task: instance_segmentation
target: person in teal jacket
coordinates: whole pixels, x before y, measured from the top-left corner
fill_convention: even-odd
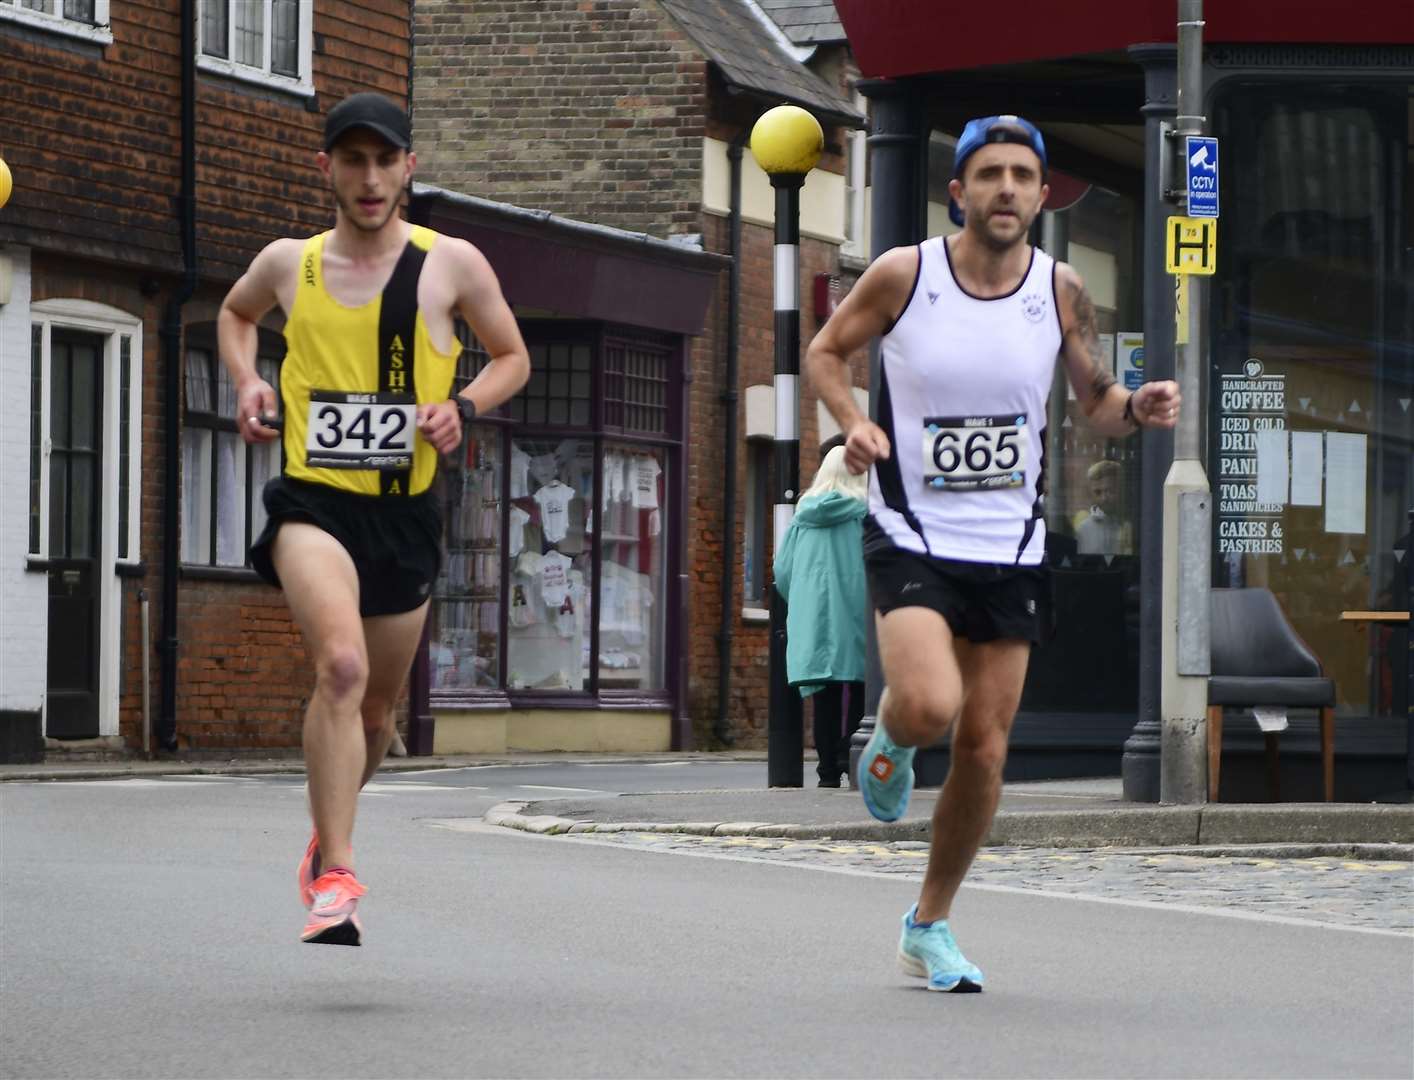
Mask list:
[[[805,697],[813,697],[813,725],[818,762],[819,787],[840,787],[842,775],[848,774],[850,738],[861,723],[865,696],[867,595],[862,548],[862,523],[867,511],[867,474],[851,475],[845,466],[843,440],[826,451],[811,486],[802,495],[773,564],[775,586],[787,604],[786,668],[788,681]]]

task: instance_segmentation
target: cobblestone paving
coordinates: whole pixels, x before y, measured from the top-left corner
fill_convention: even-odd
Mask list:
[[[1075,850],[992,848],[981,851],[968,878],[972,882],[1038,891],[1264,913],[1317,922],[1391,930],[1414,935],[1414,867],[1408,862],[1331,857],[1271,858],[1240,855],[1199,855],[1170,851]],[[928,851],[920,842],[870,843],[624,832],[564,836],[569,843],[591,838],[596,842],[684,854],[718,854],[770,861],[855,869],[921,879]]]

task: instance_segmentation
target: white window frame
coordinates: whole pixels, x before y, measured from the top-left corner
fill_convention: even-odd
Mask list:
[[[224,0],[228,8],[227,31],[227,58],[206,55],[202,50],[206,4],[197,2],[196,55],[199,69],[238,80],[279,90],[303,97],[313,97],[315,93],[312,75],[313,30],[314,12],[313,0],[300,0],[298,58],[299,76],[294,78],[271,71],[272,25],[273,0]],[[230,59],[234,54],[235,17],[231,8],[239,2],[254,2],[263,4],[263,68]]]
[[[21,6],[20,0],[0,0],[0,20],[7,20],[51,32],[103,45],[111,44],[113,40],[109,15],[110,0],[94,0],[94,25],[69,19],[62,15],[48,10],[40,11]],[[47,0],[48,5],[62,11],[62,0]]]
[[[844,217],[845,225],[845,237],[840,249],[843,255],[859,258],[867,258],[865,220],[866,204],[867,150],[867,132],[861,130],[848,133],[849,147],[845,188],[845,197],[848,203]]]
[[[40,523],[37,550],[30,553],[32,558],[47,559],[49,551],[49,460],[52,447],[50,428],[51,346],[54,330],[75,330],[100,336],[104,339],[102,414],[103,431],[100,524],[98,560],[101,576],[98,590],[100,643],[99,674],[99,732],[102,737],[118,734],[118,701],[122,595],[118,566],[139,564],[141,551],[142,427],[143,352],[141,319],[117,308],[90,301],[71,299],[50,299],[30,304],[30,324],[41,326],[40,481]],[[130,338],[128,437],[128,556],[118,560],[120,438],[121,370],[121,338]]]
[[[841,255],[861,259],[868,259],[866,224],[867,201],[866,192],[867,175],[868,130],[865,128],[847,132],[848,149],[844,190],[847,203],[843,217],[844,239],[840,247]],[[860,112],[868,117],[868,103],[862,94],[856,90],[853,95],[853,103]]]

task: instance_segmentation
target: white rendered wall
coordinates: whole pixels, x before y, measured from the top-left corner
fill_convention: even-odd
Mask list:
[[[8,260],[11,279],[9,301],[0,306],[0,400],[9,403],[8,420],[0,426],[0,710],[37,710],[42,706],[46,676],[47,604],[47,575],[25,570],[29,528],[30,392],[30,262],[27,248],[0,247],[0,260]]]

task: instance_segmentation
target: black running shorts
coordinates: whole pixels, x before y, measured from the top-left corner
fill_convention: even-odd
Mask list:
[[[267,483],[262,496],[269,520],[250,550],[251,565],[262,578],[277,588],[281,586],[270,555],[279,527],[287,522],[306,522],[333,536],[348,552],[353,560],[360,587],[360,615],[367,617],[412,611],[428,600],[441,563],[442,522],[437,498],[432,489],[411,497],[381,496],[346,492],[323,485],[278,476]]]
[[[865,564],[873,606],[882,614],[908,606],[929,608],[944,616],[954,636],[977,642],[1019,638],[1040,645],[1051,637],[1052,615],[1050,574],[1046,566],[1023,566],[968,562],[921,555],[888,545],[865,554]]]

